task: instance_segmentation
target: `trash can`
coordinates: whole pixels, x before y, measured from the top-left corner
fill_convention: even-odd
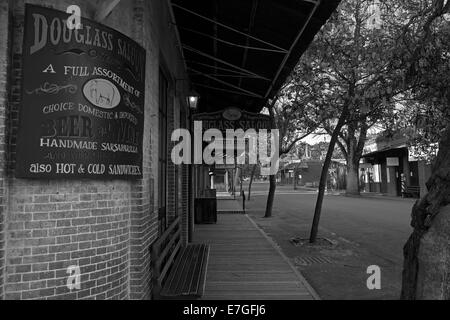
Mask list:
[[[217,224],[217,203],[216,190],[205,190],[204,197],[195,199],[195,224]]]

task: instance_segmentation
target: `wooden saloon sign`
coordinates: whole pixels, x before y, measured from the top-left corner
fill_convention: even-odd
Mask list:
[[[224,136],[226,134],[226,130],[237,130],[241,129],[245,131],[252,129],[256,131],[263,130],[268,130],[274,129],[270,117],[266,115],[260,114],[252,113],[236,108],[228,108],[228,109],[212,113],[201,113],[194,115],[194,121],[202,121],[202,129],[205,131],[209,129],[217,129],[223,132]]]
[[[121,33],[87,19],[81,19],[82,26],[78,29],[70,29],[66,22],[69,14],[38,6],[26,5],[25,33],[23,51],[23,88],[17,148],[16,176],[22,178],[98,178],[125,179],[142,177],[142,149],[144,118],[145,63],[146,55],[145,50],[138,44]]]

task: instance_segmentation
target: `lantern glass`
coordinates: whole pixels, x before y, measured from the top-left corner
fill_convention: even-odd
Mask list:
[[[188,98],[188,104],[191,109],[197,109],[199,100],[199,96],[197,95],[190,95]]]

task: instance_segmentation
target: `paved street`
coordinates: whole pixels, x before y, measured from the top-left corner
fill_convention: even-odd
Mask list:
[[[281,247],[287,256],[296,261],[299,268],[323,298],[328,299],[342,298],[385,299],[398,298],[400,291],[402,263],[402,248],[410,233],[410,214],[414,201],[405,199],[355,198],[333,195],[326,196],[322,214],[320,236],[334,241],[335,245],[328,248],[326,244],[314,248],[306,244],[299,247],[294,246],[289,240],[294,237],[307,238],[309,234],[317,195],[315,191],[305,189],[294,191],[292,187],[282,186],[278,187],[274,208],[274,217],[270,219],[263,219],[268,187],[268,183],[256,183],[253,188],[252,199],[247,205],[250,214],[255,220]],[[369,291],[366,286],[367,275],[366,270],[369,265],[379,265],[382,270],[382,291]],[[305,255],[309,255],[329,258],[334,263],[326,264],[306,265],[297,259]]]

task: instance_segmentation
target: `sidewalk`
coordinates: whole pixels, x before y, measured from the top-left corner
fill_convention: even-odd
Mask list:
[[[218,214],[244,214],[244,211],[241,204],[238,202],[238,198],[236,196],[236,199],[233,197],[228,193],[218,193],[217,196],[217,208]]]
[[[289,260],[266,234],[246,215],[219,215],[218,225],[196,225],[195,242],[202,243],[207,243],[211,245],[206,281],[204,300],[307,300],[320,299],[296,268],[291,264]]]
[[[217,199],[220,200],[234,200],[234,198],[230,193],[226,192],[218,192],[217,195]]]
[[[407,198],[391,196],[386,195],[379,193],[377,193],[361,192],[360,196],[354,195],[356,196],[350,195],[346,195],[345,191],[339,191],[335,192],[329,192],[328,195],[338,196],[360,198],[378,199],[383,200],[405,201],[414,202],[420,199],[417,198]]]

